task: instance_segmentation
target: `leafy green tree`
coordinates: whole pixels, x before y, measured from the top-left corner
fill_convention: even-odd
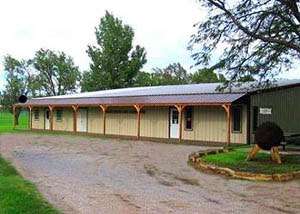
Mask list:
[[[190,78],[192,83],[212,83],[221,82],[221,81],[218,77],[216,73],[211,69],[201,69],[196,72],[192,74],[191,74]],[[223,77],[225,78],[224,75]]]
[[[223,74],[219,74],[218,77],[219,78],[219,82],[224,83],[226,83],[228,81],[224,75]]]
[[[20,95],[24,95],[27,96],[32,97],[36,96],[39,92],[39,88],[40,86],[37,80],[37,75],[31,67],[29,62],[25,60],[19,60],[9,55],[4,57],[4,70],[6,77],[6,82],[5,87],[1,94],[1,104],[2,108],[11,112],[12,112],[12,108],[13,104],[17,103]],[[19,110],[16,114],[16,118],[19,118]]]
[[[30,62],[25,60],[19,60],[9,55],[4,57],[4,71],[6,75],[6,81],[5,88],[2,93],[3,98],[2,105],[7,109],[11,109],[13,104],[17,102],[20,95],[26,95],[24,96],[35,97],[39,92],[40,83],[37,80],[37,75],[33,68],[30,66]]]
[[[36,52],[34,59],[33,58],[32,62],[38,74],[38,78],[41,85],[41,89],[46,96],[51,96],[62,95],[71,93],[75,92],[78,88],[79,82],[81,79],[81,74],[78,67],[74,63],[72,57],[68,56],[63,52],[55,52],[51,50],[47,49],[41,49]]]
[[[137,75],[134,82],[134,86],[140,87],[145,86],[152,86],[154,85],[152,77],[152,74],[148,72],[139,71]]]
[[[176,85],[185,84],[189,83],[189,77],[187,72],[180,63],[174,63],[167,66],[167,67],[162,69],[158,68],[156,68],[154,69],[154,73],[151,74],[152,81],[152,85]]]
[[[259,80],[265,82],[268,78],[272,78],[283,70],[289,70],[294,62],[300,59],[300,23],[299,0],[238,0],[230,3],[225,0],[199,0],[203,7],[209,11],[207,19],[199,23],[197,32],[192,38],[190,47],[193,51],[193,57],[198,65],[211,65],[215,58],[211,59],[215,54],[217,49],[220,50],[220,45],[225,43],[225,47],[222,51],[217,64],[223,64],[219,67],[227,70],[231,81],[235,81],[249,74]]]
[[[240,77],[238,80],[238,82],[249,82],[254,81],[256,80],[252,77],[254,76],[248,75],[247,75]]]
[[[95,33],[97,41],[97,46],[88,46],[87,53],[91,60],[90,71],[85,72],[83,76],[83,80],[81,84],[83,91],[88,91],[108,89],[121,88],[133,86],[136,83],[134,82],[139,71],[146,62],[146,54],[144,48],[137,45],[133,48],[133,42],[134,34],[133,30],[130,26],[126,25],[119,19],[115,17],[110,13],[106,12],[105,16],[101,18],[100,23]]]

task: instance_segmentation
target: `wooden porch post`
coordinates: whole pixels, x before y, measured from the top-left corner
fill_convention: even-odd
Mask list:
[[[107,106],[105,105],[100,105],[98,106],[102,109],[103,115],[103,135],[106,135],[106,114]]]
[[[140,115],[141,111],[141,109],[144,107],[141,105],[134,105],[135,110],[136,108],[137,114],[137,138],[139,141],[140,137],[140,125],[141,113]]]
[[[182,139],[182,131],[183,115],[183,111],[185,107],[185,105],[175,105],[176,109],[178,110],[178,114],[179,118],[178,117],[179,121],[179,141],[183,140]]]
[[[77,105],[72,105],[73,113],[73,132],[76,133],[77,131],[77,118],[78,110],[79,106]]]
[[[50,131],[53,131],[53,111],[54,107],[50,105],[47,107],[49,108],[50,118]]]
[[[221,106],[225,109],[227,116],[227,146],[229,146],[231,141],[231,105],[226,104],[228,105],[223,104],[225,105],[223,105]]]
[[[17,128],[16,127],[16,107],[17,106],[13,105],[13,129]]]
[[[28,106],[29,110],[29,127],[31,131],[32,129],[32,106]]]

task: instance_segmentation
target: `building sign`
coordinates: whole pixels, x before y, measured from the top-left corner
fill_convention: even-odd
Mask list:
[[[260,109],[259,113],[265,115],[271,115],[272,113],[272,108],[260,108]]]

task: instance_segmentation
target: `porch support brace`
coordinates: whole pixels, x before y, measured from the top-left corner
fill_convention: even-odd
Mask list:
[[[182,138],[182,130],[183,126],[182,128],[183,118],[183,111],[186,106],[184,105],[175,105],[176,109],[177,109],[179,118],[178,117],[179,121],[179,142],[181,142]]]
[[[225,104],[221,106],[224,108],[224,109],[227,115],[227,146],[229,146],[231,141],[231,105],[227,104],[225,106]]]
[[[73,132],[76,133],[77,131],[77,120],[78,110],[79,106],[77,105],[72,105],[73,113]]]
[[[108,106],[104,105],[99,105],[99,106],[103,113],[103,135],[106,135],[106,113]]]
[[[12,108],[13,112],[13,129],[17,128],[16,127],[16,107],[17,106],[13,105],[13,110]]]
[[[136,108],[137,114],[137,137],[138,141],[140,138],[140,127],[141,113],[140,115],[141,111],[141,109],[144,107],[141,105],[134,105],[135,110]]]
[[[49,105],[48,108],[49,108],[50,120],[50,131],[53,131],[53,113],[54,107],[51,105]]]
[[[29,122],[28,120],[29,124],[29,129],[32,130],[32,106],[28,106],[29,110]]]

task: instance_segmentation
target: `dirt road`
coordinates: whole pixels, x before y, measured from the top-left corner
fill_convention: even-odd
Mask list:
[[[295,181],[284,183],[272,183],[231,180],[221,177],[198,172],[187,165],[187,157],[192,152],[198,151],[207,147],[180,145],[174,145],[148,142],[80,137],[33,134],[6,134],[0,135],[0,149],[1,155],[13,162],[22,175],[33,182],[47,199],[65,213],[215,213],[273,213],[300,213],[300,181]]]

